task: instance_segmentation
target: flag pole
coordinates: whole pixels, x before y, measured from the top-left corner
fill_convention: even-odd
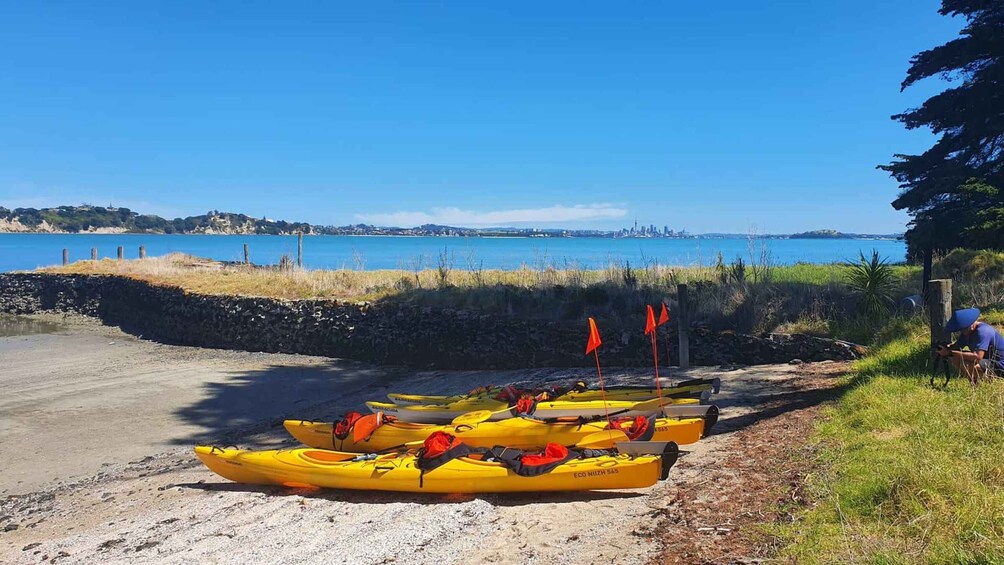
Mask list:
[[[658,349],[657,344],[658,324],[655,319],[654,311],[651,305],[646,305],[647,316],[644,334],[650,336],[653,350],[653,360],[654,364],[656,388],[658,397],[660,402],[660,409],[664,407],[664,404],[661,389],[661,384],[658,369]]]
[[[601,392],[601,396],[603,401],[605,417],[609,425],[611,424],[610,419],[609,413],[608,406],[605,394],[605,389],[603,381],[597,349],[594,349],[593,351],[596,362],[596,364]]]
[[[655,372],[655,378],[657,394],[660,401],[660,408],[664,408],[663,398],[661,388],[661,382],[658,369],[658,367],[657,336],[656,338],[657,331],[653,331],[651,338],[653,348],[653,352]]]
[[[602,343],[594,318],[588,318],[589,330],[589,338],[587,342],[586,355],[592,352],[595,358],[604,411],[605,417],[608,423],[608,427],[612,426],[610,419],[604,384],[598,354],[598,348]]]

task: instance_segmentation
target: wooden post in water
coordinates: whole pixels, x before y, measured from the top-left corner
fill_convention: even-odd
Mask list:
[[[124,250],[123,246],[118,246],[117,251],[117,259],[121,261],[124,257]]]
[[[67,248],[63,248],[62,253],[62,263],[64,266],[68,265],[69,261],[69,253]]]
[[[95,248],[91,248],[91,260],[93,261],[97,261],[98,257],[97,250],[96,246]]]
[[[244,259],[243,263],[246,265],[250,265],[249,252],[249,244],[244,242],[243,247]]]
[[[689,329],[690,325],[689,314],[689,302],[687,284],[678,284],[678,299],[679,311],[677,316],[679,345],[678,360],[680,369],[685,369],[689,368]]]
[[[947,343],[951,336],[944,332],[944,328],[952,314],[952,279],[936,279],[928,281],[928,287],[930,298],[928,303],[931,327],[931,344]]]
[[[141,245],[140,247],[139,245],[139,258],[143,260],[146,256],[145,246]]]
[[[297,257],[297,267],[302,269],[303,263],[303,235],[302,231],[298,233],[298,239],[297,246],[298,244]]]

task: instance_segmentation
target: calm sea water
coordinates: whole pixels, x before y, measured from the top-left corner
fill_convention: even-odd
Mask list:
[[[389,269],[412,268],[419,263],[426,268],[434,268],[445,248],[457,268],[466,270],[469,260],[486,268],[516,269],[525,264],[534,267],[575,263],[584,268],[602,268],[614,261],[640,266],[654,262],[666,265],[711,265],[720,251],[728,261],[739,255],[749,259],[747,239],[650,239],[406,237],[306,236],[304,240],[304,264],[310,268]],[[99,257],[116,257],[117,246],[124,246],[126,258],[137,258],[139,246],[145,245],[148,257],[178,252],[221,260],[242,261],[244,242],[249,244],[252,263],[275,264],[284,253],[296,257],[296,236],[164,235],[128,234],[0,234],[0,271],[20,270],[61,263],[63,249],[68,248],[71,261],[89,259],[91,247],[97,247]],[[904,242],[883,240],[777,240],[765,240],[772,260],[775,264],[810,263],[829,263],[857,258],[859,252],[869,253],[873,248],[893,262],[905,260],[906,249]]]

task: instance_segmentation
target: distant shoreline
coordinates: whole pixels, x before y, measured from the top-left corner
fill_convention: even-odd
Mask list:
[[[734,240],[757,239],[818,241],[823,240],[892,241],[901,241],[902,237],[884,236],[849,235],[834,237],[794,237],[783,234],[765,234],[753,236],[739,234],[713,235],[696,234],[685,237],[612,236],[594,235],[514,235],[446,234],[343,234],[304,233],[304,237],[397,238],[513,239],[529,239],[536,240],[559,239],[672,240]],[[70,232],[64,231],[0,231],[0,236],[14,235],[69,236],[165,236],[175,237],[196,236],[220,236],[235,237],[239,236],[288,237],[297,237],[296,233],[271,234],[249,233],[174,233],[133,231],[113,232],[91,231]]]

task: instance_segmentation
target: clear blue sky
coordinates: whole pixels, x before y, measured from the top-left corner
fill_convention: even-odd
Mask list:
[[[872,233],[902,230],[908,218],[888,205],[898,192],[895,182],[874,166],[889,161],[893,153],[921,151],[934,140],[928,132],[908,132],[888,118],[944,87],[936,81],[898,92],[911,55],[954,37],[964,22],[938,16],[936,0],[862,0],[831,2],[716,2],[367,2],[349,3],[189,2],[160,3],[3,2],[0,13],[0,205],[114,204],[172,217],[216,209],[323,224],[436,222],[614,228],[638,221],[697,232],[758,230],[777,233],[823,228]]]

